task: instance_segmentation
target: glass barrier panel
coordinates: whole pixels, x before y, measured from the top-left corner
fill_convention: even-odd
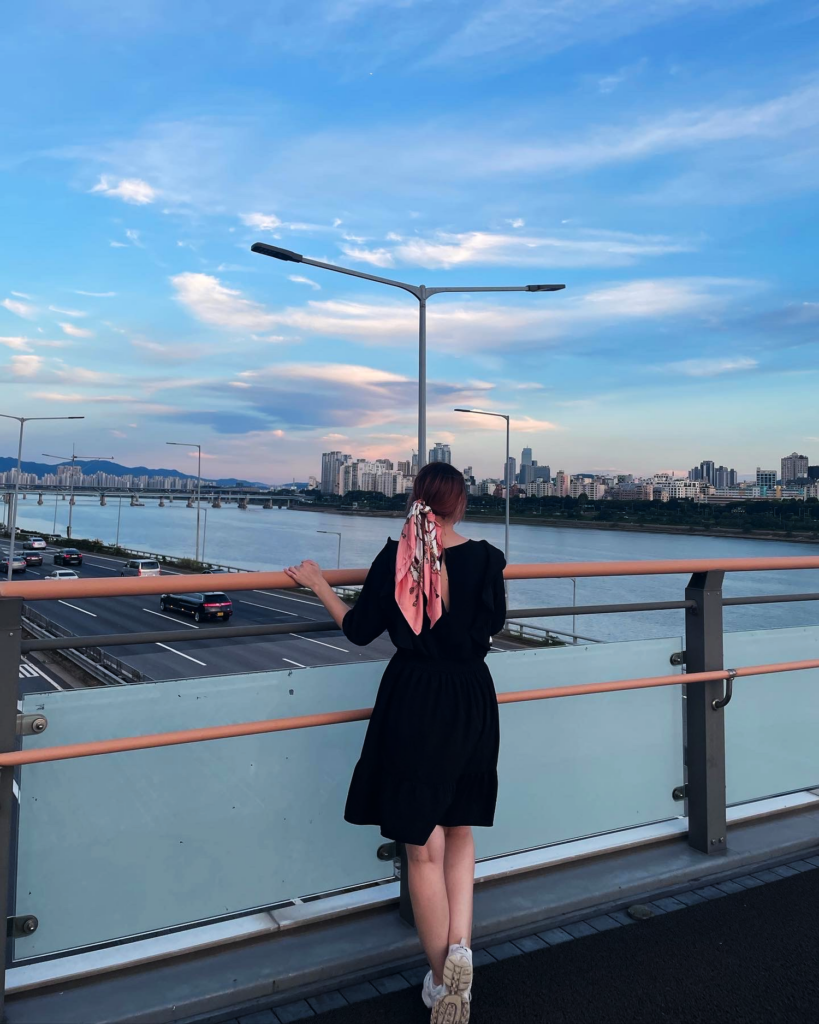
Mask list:
[[[14,943],[17,960],[158,931],[384,878],[392,869],[375,855],[383,840],[377,828],[348,825],[342,815],[351,773],[360,751],[366,726],[363,722],[25,766],[21,772],[16,914],[31,913],[40,919],[37,932]],[[500,790],[495,828],[476,830],[478,857],[488,857],[675,816],[682,811],[670,794],[682,782],[681,699],[679,687],[505,705],[501,709]],[[372,706],[384,663],[359,664],[26,695],[23,711],[46,714],[47,732],[23,739],[25,749],[107,738]],[[672,638],[492,654],[490,664],[498,692],[668,673],[681,639]]]
[[[725,709],[727,802],[732,805],[819,786],[819,669],[739,678],[734,683],[732,700]],[[726,633],[724,639],[724,663],[726,668],[819,658],[819,625]]]

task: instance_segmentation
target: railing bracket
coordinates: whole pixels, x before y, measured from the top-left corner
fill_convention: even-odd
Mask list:
[[[16,717],[16,732],[17,736],[27,736],[38,735],[44,732],[49,724],[45,715],[39,714],[18,714]]]
[[[39,924],[38,917],[30,914],[7,918],[7,935],[14,938],[21,938],[30,936],[36,932]]]
[[[678,801],[686,799],[688,795],[688,788],[687,784],[683,784],[675,787],[672,791],[672,798]]]
[[[670,658],[670,664],[674,666],[682,666],[686,664],[686,654],[685,650],[673,653]]]
[[[380,845],[377,849],[377,856],[379,860],[386,861],[395,859],[397,855],[395,842],[391,842]]]
[[[733,693],[733,682],[737,675],[737,670],[731,669],[726,671],[728,672],[725,684],[725,693],[723,697],[712,701],[712,709],[716,711],[722,709],[731,701]]]

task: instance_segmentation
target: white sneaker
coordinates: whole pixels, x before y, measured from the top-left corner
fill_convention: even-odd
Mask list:
[[[424,979],[422,990],[422,1000],[427,1008],[432,1009],[437,1001],[443,997],[447,992],[446,986],[443,984],[436,986],[433,981],[433,971],[430,969]]]
[[[463,942],[451,945],[444,965],[443,978],[445,994],[433,1005],[430,1024],[468,1024],[470,1017],[471,988],[473,972],[471,951]]]
[[[464,944],[463,938],[461,943],[450,945],[448,955],[444,965],[443,974],[443,982],[450,994],[459,995],[466,1001],[470,1001],[473,976],[473,963],[472,950]]]

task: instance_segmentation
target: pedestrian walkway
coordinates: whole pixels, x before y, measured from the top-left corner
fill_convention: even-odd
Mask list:
[[[624,911],[490,947],[477,953],[472,1024],[722,1024],[797,1024],[819,1020],[819,856],[647,904],[649,917],[638,922]],[[325,1024],[425,1024],[430,1018],[419,997],[423,968],[303,1001],[238,1017],[239,1024],[282,1024],[310,1018]]]

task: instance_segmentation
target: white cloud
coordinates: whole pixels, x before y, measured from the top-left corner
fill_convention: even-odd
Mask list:
[[[278,377],[285,379],[315,380],[338,385],[362,388],[377,388],[382,385],[408,382],[410,378],[390,372],[366,366],[350,364],[303,364],[287,364],[274,367],[272,371]]]
[[[246,226],[253,227],[261,231],[274,232],[282,226],[282,221],[274,214],[252,213],[242,214],[239,217]]]
[[[12,290],[10,294],[18,298],[26,300],[31,300],[32,296],[28,294],[17,291]]]
[[[0,336],[0,345],[19,351],[30,351],[29,346],[30,344],[28,339],[20,336]]]
[[[28,304],[11,299],[5,298],[0,304],[10,312],[22,318],[29,319],[35,318],[37,314],[36,308]]]
[[[142,248],[144,247],[140,239],[140,231],[133,229],[126,229],[125,232],[126,237],[136,246]]]
[[[355,261],[368,263],[380,267],[391,267],[394,263],[393,254],[386,248],[370,249],[348,245],[341,245],[342,251],[346,256]]]
[[[88,297],[101,298],[115,297],[117,293],[111,291],[105,292],[94,292],[79,290],[75,290],[75,294],[83,295]]]
[[[123,439],[121,438],[126,438],[129,436],[125,432],[111,428],[110,433],[113,437]]]
[[[238,331],[263,331],[271,329],[280,323],[280,319],[269,312],[260,304],[243,297],[240,291],[227,288],[215,277],[199,273],[187,272],[171,278],[171,282],[176,290],[176,297],[190,312],[200,320],[211,325]]]
[[[288,275],[288,278],[291,282],[305,284],[316,290],[321,290],[321,286],[316,282],[306,276],[296,275]]]
[[[118,241],[113,240],[109,242],[110,247],[118,248],[123,247],[128,247],[126,243],[122,243]]]
[[[126,203],[137,205],[145,205],[154,202],[157,196],[156,190],[144,180],[137,178],[124,178],[116,179],[106,175],[101,175],[98,183],[89,192],[105,195],[109,197],[122,199]]]
[[[660,368],[664,372],[678,373],[692,377],[711,377],[739,371],[755,370],[759,365],[757,360],[749,357],[718,357],[716,358],[696,358],[669,363]]]
[[[508,223],[512,228],[517,229],[521,228],[525,226],[525,222],[522,218],[506,219],[506,223]]]
[[[80,318],[84,317],[88,314],[83,311],[71,309],[60,308],[53,305],[51,305],[47,308],[52,311],[64,315]]]
[[[400,262],[435,268],[477,264],[521,266],[530,265],[545,267],[622,266],[634,264],[638,258],[690,251],[694,248],[691,242],[672,239],[666,236],[643,236],[620,232],[590,231],[572,234],[544,235],[507,234],[474,231],[456,234],[440,232],[428,239],[418,238],[403,240],[392,252]]]
[[[78,327],[72,323],[66,322],[59,322],[59,325],[65,334],[71,337],[84,338],[93,337],[93,332],[87,329]]]
[[[320,440],[327,441],[335,441],[348,440],[348,436],[344,434],[338,433],[330,433],[323,436]]]
[[[44,361],[42,357],[35,355],[17,355],[11,357],[10,364],[10,370],[13,375],[20,377],[33,377],[37,376],[43,365]]]

